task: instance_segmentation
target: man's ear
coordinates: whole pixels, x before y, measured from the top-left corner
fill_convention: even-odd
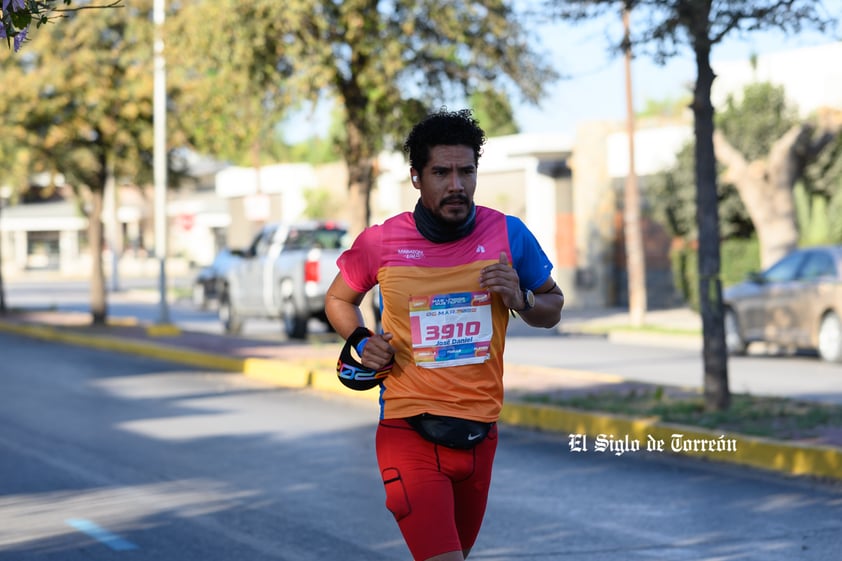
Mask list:
[[[420,179],[419,174],[415,168],[410,168],[411,181],[413,186],[417,189],[420,189]]]

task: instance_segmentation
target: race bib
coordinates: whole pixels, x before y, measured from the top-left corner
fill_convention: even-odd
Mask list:
[[[425,296],[410,296],[409,308],[411,332],[414,358],[417,365],[426,368],[434,368],[481,363],[488,360],[493,330],[491,307],[491,294],[487,291],[479,291]]]

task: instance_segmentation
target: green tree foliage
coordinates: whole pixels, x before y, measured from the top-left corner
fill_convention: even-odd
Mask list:
[[[116,0],[106,5],[87,5],[80,8],[70,8],[71,0],[4,0],[0,6],[0,38],[5,38],[9,49],[13,48],[15,52],[19,51],[27,38],[32,25],[39,27],[56,18],[58,13],[77,11],[81,9],[96,9],[105,7],[109,8],[121,6],[121,0]],[[14,138],[4,134],[0,142],[0,160],[5,163],[4,175],[7,182],[11,181],[12,186],[25,184],[26,171],[21,171],[19,164],[26,158],[21,156],[18,147],[14,145]],[[0,255],[0,313],[6,313],[5,289],[2,273],[2,255]],[[2,207],[2,199],[0,199],[0,207]],[[57,7],[63,4],[63,8]]]
[[[28,187],[29,173],[29,162],[28,151],[19,146],[15,137],[9,134],[2,134],[0,138],[0,161],[2,165],[0,169],[0,190],[6,190],[2,195],[15,202],[23,190]]]
[[[277,125],[294,104],[294,93],[291,88],[291,67],[288,61],[284,24],[287,3],[274,0],[185,0],[174,5],[172,13],[167,15],[165,51],[168,71],[168,84],[173,103],[172,119],[185,135],[189,144],[197,150],[240,165],[259,165],[266,156],[283,150],[283,144],[277,130]]]
[[[671,99],[671,98],[660,100],[645,100],[643,109],[636,114],[636,119],[641,120],[666,119],[670,120],[679,119],[688,109],[691,103],[689,96]]]
[[[696,65],[696,80],[694,85],[692,107],[694,118],[694,158],[699,249],[699,291],[704,340],[703,350],[705,403],[708,408],[718,410],[727,408],[730,402],[721,279],[717,167],[714,149],[714,110],[711,100],[711,90],[715,76],[710,63],[711,49],[727,36],[742,32],[776,28],[786,32],[797,32],[807,25],[823,30],[837,23],[818,0],[737,0],[726,2],[712,2],[708,0],[546,0],[546,6],[556,15],[573,20],[598,17],[610,12],[619,15],[624,8],[642,16],[639,23],[632,23],[633,34],[629,39],[636,53],[650,52],[658,62],[677,55],[685,47],[689,47]],[[626,38],[618,36],[611,47],[623,52]]]
[[[717,116],[717,128],[722,131],[730,143],[749,161],[767,160],[775,142],[801,121],[797,108],[788,103],[782,86],[763,82],[747,85],[739,99],[729,95],[723,110]],[[842,194],[839,187],[842,180],[842,136],[834,141],[814,158],[806,153],[799,157],[804,170],[800,181],[794,186],[795,204],[797,212],[797,228],[800,233],[800,243],[810,245],[820,243],[830,243],[842,239],[834,234],[834,225],[839,221],[829,220],[833,204],[842,204]]]
[[[822,108],[809,118],[794,125],[772,144],[767,156],[749,161],[719,130],[715,135],[717,156],[723,167],[723,179],[734,184],[746,206],[757,231],[763,267],[768,267],[798,246],[802,233],[797,219],[799,199],[796,188],[804,178],[806,166],[818,159],[827,147],[832,146],[842,132],[842,111]],[[813,229],[820,224],[817,218],[821,218],[824,200],[819,196],[808,193],[810,215],[800,223]]]
[[[757,237],[751,238],[734,238],[723,240],[721,248],[723,260],[722,267],[722,280],[725,287],[729,286],[745,280],[749,273],[761,270],[759,247]],[[697,281],[697,252],[691,243],[674,249],[671,253],[672,270],[673,280],[677,289],[691,308],[698,311],[700,303],[698,289],[699,285]]]
[[[798,121],[798,110],[787,101],[784,87],[767,82],[756,82],[746,86],[739,95],[729,94],[723,106],[718,112],[716,118],[716,126],[736,149],[740,151],[747,160],[752,161],[768,155],[774,143]]]
[[[555,76],[550,60],[535,51],[512,3],[504,0],[457,2],[434,0],[347,0],[341,3],[328,0],[288,0],[268,2],[282,12],[272,19],[278,30],[272,34],[282,48],[275,64],[276,78],[295,99],[312,103],[331,101],[341,114],[342,131],[335,138],[343,160],[348,164],[352,232],[361,230],[370,220],[369,195],[375,180],[375,158],[384,147],[400,144],[412,123],[433,109],[446,104],[464,104],[471,94],[493,85],[498,91],[516,92],[527,101],[538,102],[546,86]],[[190,33],[214,33],[214,27],[195,26]]]
[[[483,90],[475,92],[470,96],[470,104],[478,121],[482,124],[484,130],[489,137],[517,134],[519,129],[514,117],[514,112],[509,99],[506,95],[490,88],[484,88]]]
[[[782,87],[763,82],[750,84],[739,94],[729,96],[722,111],[717,114],[717,128],[724,133],[729,142],[754,161],[766,160],[775,143],[800,121],[796,108],[788,104]],[[797,218],[802,244],[837,243],[842,240],[842,229],[832,217],[842,215],[842,207],[834,207],[842,202],[842,138],[837,138],[834,144],[822,151],[816,160],[804,160],[805,170],[803,179],[795,187]],[[679,153],[674,167],[651,178],[648,189],[650,209],[654,218],[665,226],[673,236],[683,238],[686,243],[680,253],[690,254],[693,242],[697,240],[695,221],[696,206],[693,195],[693,145],[687,145]],[[718,184],[719,198],[720,236],[723,241],[722,279],[726,285],[743,279],[748,271],[762,269],[756,231],[737,189],[723,180]],[[694,307],[698,305],[698,292],[691,287],[696,274],[684,265],[674,270],[678,285]]]
[[[730,143],[750,161],[768,156],[774,143],[798,121],[797,108],[791,105],[788,101],[783,87],[766,82],[758,82],[747,85],[739,95],[731,94],[727,96],[724,106],[716,116],[716,127],[723,133]],[[719,195],[720,233],[723,240],[734,238],[748,238],[756,235],[754,225],[735,186],[726,182],[719,182]]]
[[[695,182],[693,164],[694,149],[692,143],[687,143],[676,156],[676,162],[674,166],[651,177],[646,185],[647,201],[647,206],[653,218],[658,222],[663,225],[673,238],[682,238],[686,240],[697,239],[697,231],[695,217]]]
[[[696,223],[696,201],[693,172],[693,144],[688,144],[678,152],[676,166],[653,177],[647,185],[648,203],[653,218],[665,226],[671,235],[689,242],[698,240],[698,231]],[[722,183],[717,186],[717,198],[719,206],[719,235],[722,240],[751,238],[754,234],[754,227],[743,202],[733,185],[726,183]]]
[[[272,161],[295,162],[303,162],[315,165],[334,162],[340,158],[334,142],[327,138],[314,136],[293,144],[279,142],[267,147],[265,152]]]
[[[103,195],[107,181],[117,177],[140,181],[150,176],[152,141],[152,47],[151,0],[142,0],[127,8],[68,13],[60,25],[48,25],[22,54],[3,60],[4,90],[0,100],[0,118],[5,124],[4,130],[19,151],[25,151],[31,172],[60,170],[76,192],[80,210],[86,213],[90,223],[88,237],[93,258],[91,294],[91,310],[94,323],[105,323],[107,314],[102,259],[102,221]]]
[[[835,217],[842,216],[842,183],[840,183],[835,195],[830,201],[828,207],[828,216]],[[831,220],[829,224],[829,230],[828,234],[830,242],[839,244],[842,243],[842,220]]]
[[[838,135],[833,143],[822,151],[818,158],[806,167],[803,179],[799,187],[803,192],[800,198],[803,203],[799,206],[800,222],[804,238],[802,243],[842,243],[842,220],[837,219],[842,215],[842,135]]]
[[[304,196],[306,203],[306,207],[304,211],[304,217],[311,219],[320,219],[325,220],[330,219],[335,216],[340,209],[341,203],[334,198],[328,189],[324,188],[313,188],[304,192]]]
[[[783,88],[767,82],[748,84],[738,95],[732,94],[727,97],[722,110],[716,115],[716,126],[739,151],[752,160],[767,156],[773,144],[797,121],[797,109],[788,104]],[[694,161],[694,149],[692,141],[678,153],[674,167],[654,176],[649,185],[649,205],[655,218],[667,227],[673,236],[684,238],[688,242],[698,239],[696,216]],[[717,187],[720,239],[749,238],[756,234],[744,204],[734,186],[725,182],[718,182]]]

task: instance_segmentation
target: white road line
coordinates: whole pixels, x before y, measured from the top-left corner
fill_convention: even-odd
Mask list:
[[[115,551],[125,551],[138,549],[138,546],[88,520],[82,519],[68,519],[64,522],[69,526],[85,534],[110,548]]]

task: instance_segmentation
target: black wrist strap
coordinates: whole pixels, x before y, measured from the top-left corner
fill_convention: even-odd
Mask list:
[[[373,335],[371,331],[365,327],[360,326],[355,329],[347,339],[346,342],[352,346],[355,349],[360,342],[364,339]]]
[[[390,363],[378,370],[374,370],[365,366],[353,356],[352,349],[356,352],[356,345],[365,338],[374,335],[371,331],[361,326],[354,330],[344,344],[337,362],[337,374],[341,383],[352,390],[363,391],[378,386],[383,378],[387,376],[391,370],[394,363],[394,356]]]

